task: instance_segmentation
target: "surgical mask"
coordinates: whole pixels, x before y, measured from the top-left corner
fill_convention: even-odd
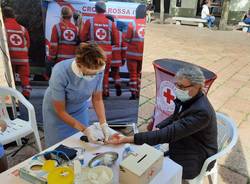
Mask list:
[[[176,88],[175,93],[176,91],[176,98],[183,102],[184,102],[189,100],[193,97],[189,95],[189,91],[187,90],[183,90]]]
[[[73,73],[79,77],[80,78],[84,79],[88,81],[90,81],[94,79],[96,75],[84,75],[80,70],[77,65],[76,61],[75,60],[71,63],[73,64],[71,65]]]
[[[72,63],[71,67],[74,74],[80,78],[84,77],[83,76],[82,72],[81,72],[77,66],[75,59]]]
[[[94,79],[96,75],[84,75],[82,74],[81,78],[86,80],[89,81],[93,80]]]

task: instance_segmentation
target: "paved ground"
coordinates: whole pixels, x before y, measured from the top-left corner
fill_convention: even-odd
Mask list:
[[[223,183],[242,184],[249,183],[250,161],[250,147],[248,142],[250,139],[250,75],[250,34],[243,33],[239,31],[231,31],[227,32],[217,31],[213,31],[190,26],[162,25],[151,23],[147,28],[146,34],[142,80],[143,88],[141,92],[139,115],[139,121],[141,124],[140,130],[144,132],[148,121],[150,121],[154,107],[155,99],[155,81],[154,70],[152,64],[153,60],[161,58],[174,58],[197,64],[207,68],[216,73],[218,77],[209,91],[208,96],[216,111],[224,112],[233,118],[237,123],[239,134],[239,141],[235,148],[227,157],[220,159],[219,163],[220,167],[219,172],[220,172],[219,183]]]
[[[219,183],[236,184],[245,184],[250,181],[249,177],[250,169],[250,144],[247,143],[250,139],[250,74],[250,35],[237,31],[222,32],[220,31],[213,31],[190,26],[161,25],[152,23],[147,26],[144,57],[142,87],[140,100],[139,119],[140,130],[145,132],[146,126],[152,115],[155,101],[155,80],[154,71],[152,65],[153,60],[161,58],[174,58],[194,63],[207,68],[213,71],[218,75],[218,79],[213,84],[208,94],[210,100],[216,110],[227,114],[233,118],[237,123],[239,134],[239,140],[237,145],[231,153],[226,157],[219,160]],[[15,157],[9,157],[10,165],[16,164],[25,159],[33,155],[35,152],[33,144],[19,152]],[[7,150],[9,154],[14,150]]]

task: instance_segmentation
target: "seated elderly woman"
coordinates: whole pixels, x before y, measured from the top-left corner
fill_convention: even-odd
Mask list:
[[[126,137],[114,135],[108,142],[112,144],[129,143],[141,144],[146,143],[150,145],[154,145],[162,143],[169,143],[169,155],[172,160],[183,166],[183,179],[192,179],[197,176],[200,172],[204,162],[207,158],[217,153],[217,128],[216,115],[214,110],[203,90],[204,82],[204,76],[201,70],[197,67],[187,67],[189,68],[184,68],[178,71],[176,75],[176,88],[175,111],[172,115],[157,125],[158,130],[138,133],[133,136]],[[213,167],[214,163],[209,166],[209,170]]]

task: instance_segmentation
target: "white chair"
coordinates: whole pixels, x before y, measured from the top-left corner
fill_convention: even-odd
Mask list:
[[[0,87],[0,119],[5,121],[7,124],[7,128],[5,132],[1,133],[0,134],[0,143],[4,145],[14,141],[18,142],[17,143],[17,145],[21,145],[21,138],[22,138],[32,133],[34,133],[35,138],[36,142],[39,152],[43,151],[42,150],[40,139],[37,127],[36,120],[35,111],[33,105],[27,100],[24,97],[21,93],[14,89],[6,87]],[[27,108],[28,112],[29,120],[27,121],[17,118],[13,120],[10,119],[6,108],[5,102],[5,98],[9,96],[14,97]]]
[[[235,123],[232,119],[224,114],[220,113],[217,112],[216,115],[217,119],[218,139],[218,153],[206,159],[204,163],[200,173],[197,177],[193,179],[188,181],[189,184],[203,184],[204,179],[206,176],[210,176],[213,184],[217,184],[218,183],[217,179],[218,171],[217,160],[213,168],[209,171],[207,171],[207,168],[209,164],[210,163],[215,160],[216,160],[230,152],[237,142],[238,137],[236,124]]]

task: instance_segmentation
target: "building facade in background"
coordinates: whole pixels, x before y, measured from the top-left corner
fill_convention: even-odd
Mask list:
[[[195,17],[197,16],[199,17],[200,16],[202,0],[164,0],[164,4],[165,14],[167,14],[170,16]],[[244,14],[250,7],[250,1],[248,0],[231,0],[230,7],[229,11],[228,24],[237,24],[242,18]],[[211,11],[216,17],[220,17],[220,16],[222,9],[223,0],[211,0]],[[155,12],[160,12],[160,1],[162,0],[153,0],[153,3],[155,7]]]

